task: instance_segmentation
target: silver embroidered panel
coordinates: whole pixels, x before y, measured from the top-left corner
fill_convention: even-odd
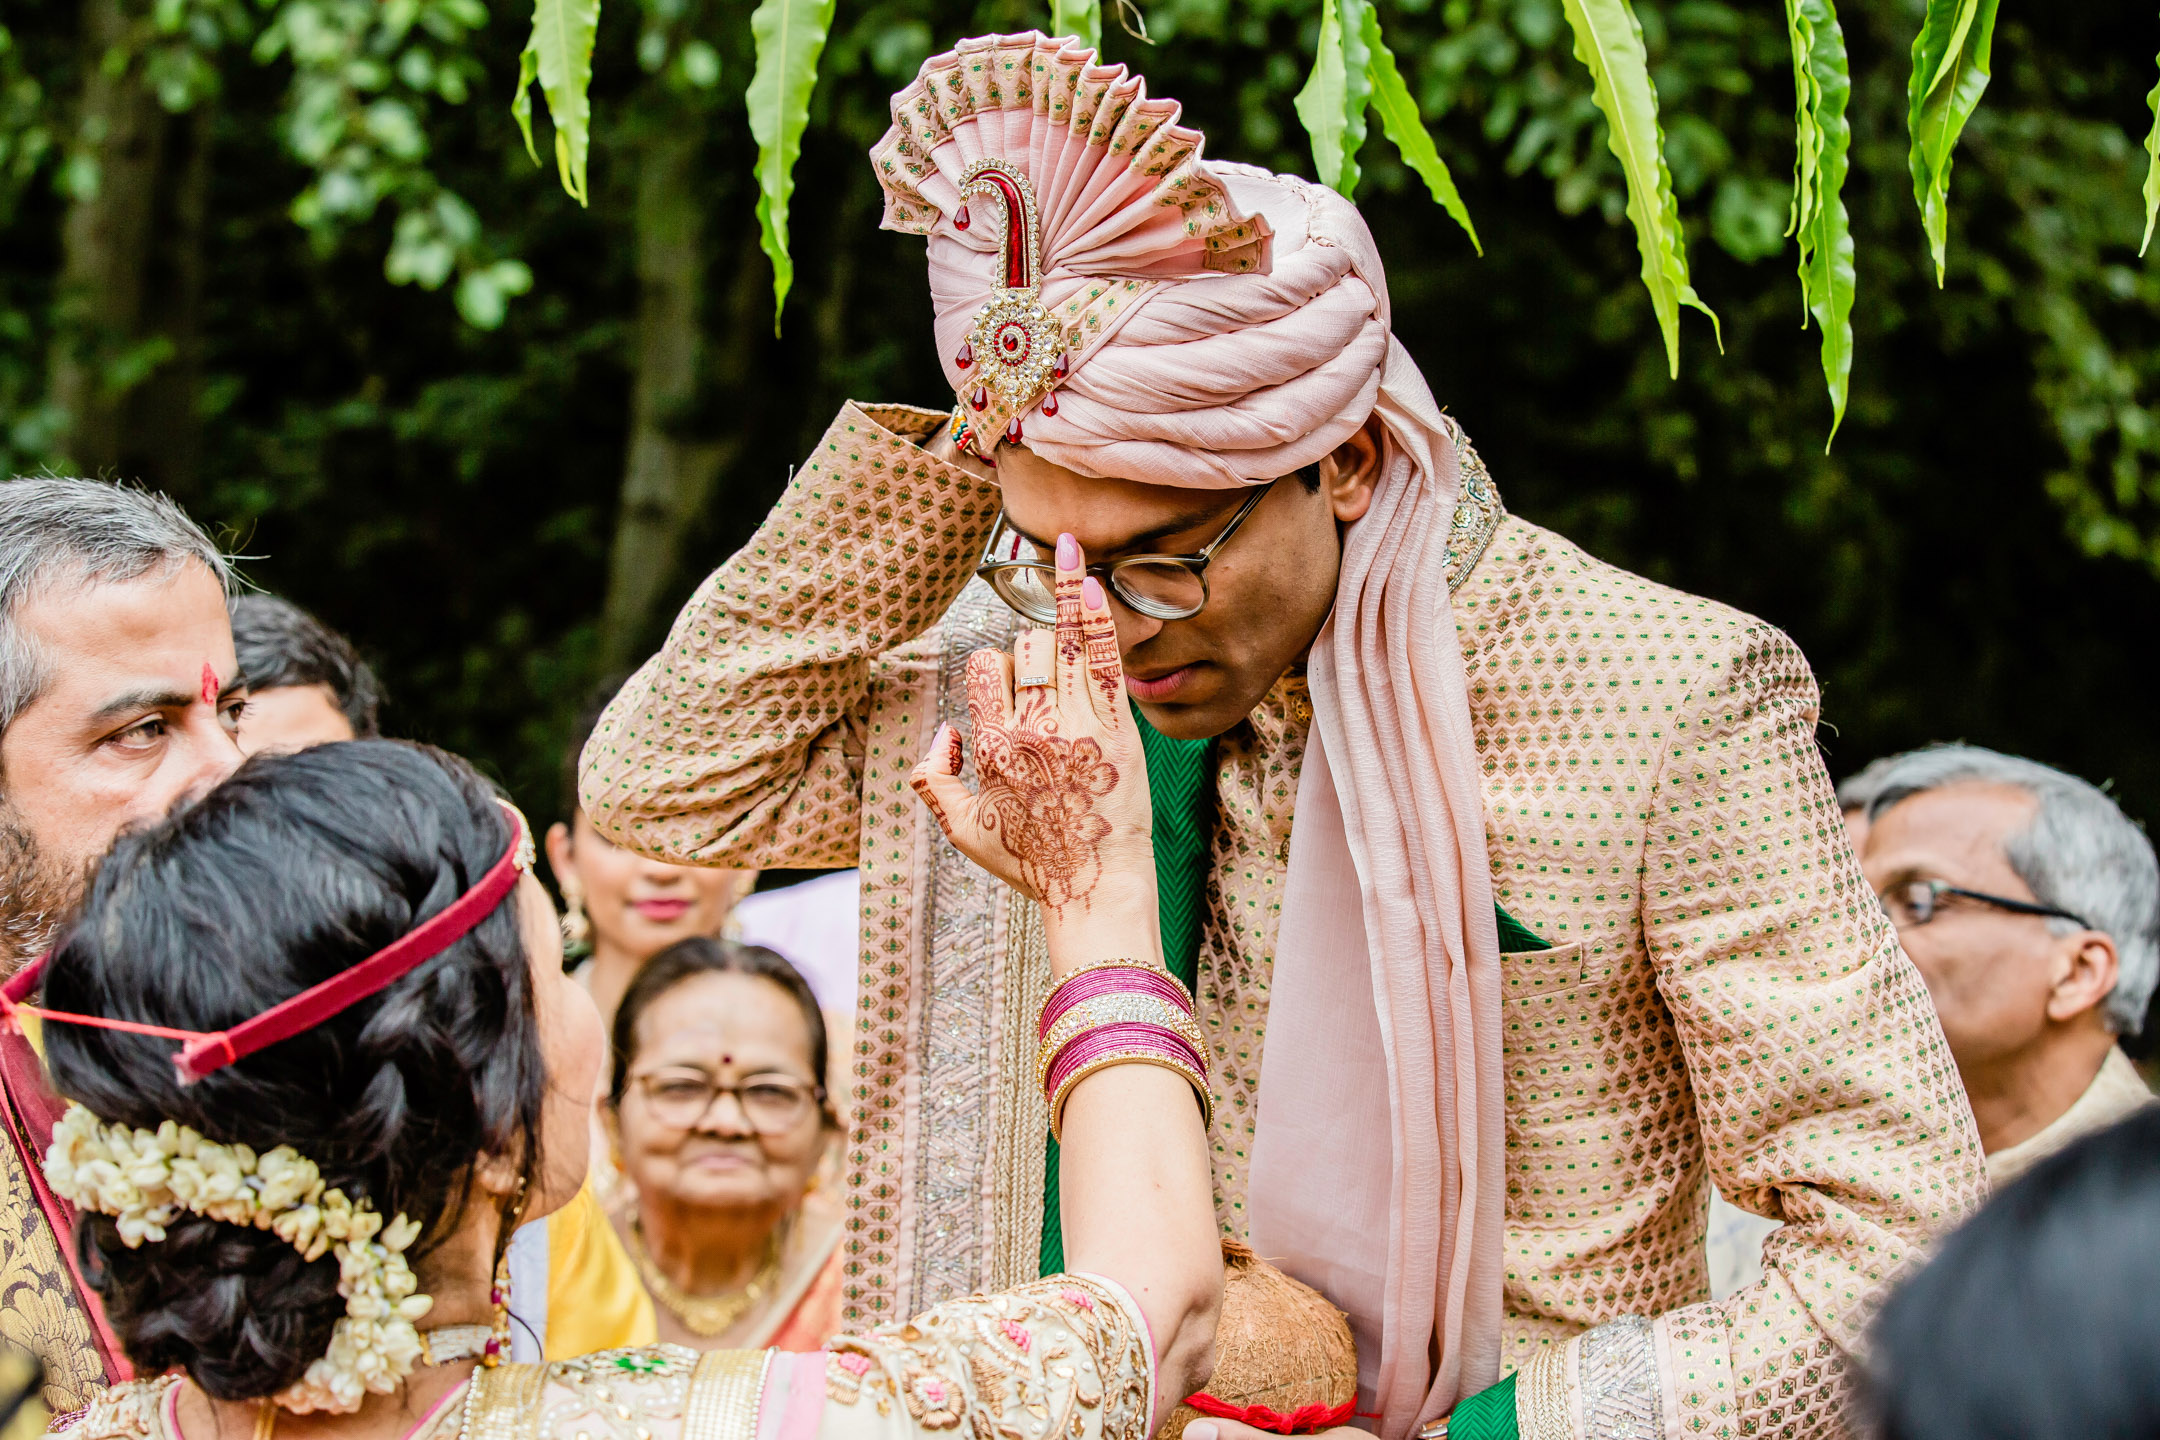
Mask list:
[[[984,1170],[995,1125],[996,1017],[991,991],[1003,886],[933,831],[931,863],[924,894],[929,942],[917,1053],[925,1057],[920,1078],[921,1109],[913,1210],[913,1266],[900,1302],[904,1314],[980,1291],[988,1214],[984,1201]],[[939,719],[967,728],[966,663],[974,649],[1008,647],[1018,619],[984,582],[972,581],[941,623]],[[962,776],[972,786],[975,781],[971,752]]]
[[[1625,1316],[1586,1332],[1581,1338],[1578,1367],[1586,1440],[1662,1440],[1664,1433],[1651,1322],[1640,1316]]]

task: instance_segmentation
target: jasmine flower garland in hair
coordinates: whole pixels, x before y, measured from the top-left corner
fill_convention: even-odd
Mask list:
[[[260,1154],[244,1144],[222,1145],[168,1119],[154,1131],[103,1123],[81,1104],[71,1104],[55,1131],[43,1170],[54,1191],[81,1208],[112,1217],[122,1241],[131,1248],[164,1241],[167,1227],[183,1212],[275,1234],[311,1262],[333,1252],[346,1305],[324,1356],[310,1363],[302,1379],[275,1396],[277,1404],[294,1413],[357,1411],[366,1393],[393,1394],[423,1353],[415,1323],[432,1308],[402,1254],[418,1236],[420,1226],[401,1214],[386,1226],[365,1198],[355,1203],[340,1190],[323,1186],[317,1166],[286,1145]]]

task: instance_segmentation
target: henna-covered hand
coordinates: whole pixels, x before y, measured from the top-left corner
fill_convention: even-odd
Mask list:
[[[965,757],[959,732],[942,726],[911,780],[949,839],[974,861],[1043,904],[1052,923],[1104,905],[1153,912],[1154,890],[1150,805],[1143,751],[1125,696],[1115,627],[1102,586],[1085,572],[1077,543],[1062,535],[1058,547],[1056,632],[1024,631],[1015,647],[1022,679],[1048,674],[1052,683],[1014,688],[1016,655],[980,650],[968,659],[967,686],[978,790],[970,792],[960,777]]]

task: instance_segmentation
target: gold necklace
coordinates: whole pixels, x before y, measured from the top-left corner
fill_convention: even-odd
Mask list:
[[[656,1265],[643,1239],[641,1218],[633,1217],[628,1228],[629,1251],[650,1293],[694,1333],[705,1338],[720,1335],[729,1329],[763,1298],[779,1275],[786,1224],[776,1226],[768,1238],[762,1262],[750,1281],[742,1290],[710,1296],[693,1295],[673,1283]]]

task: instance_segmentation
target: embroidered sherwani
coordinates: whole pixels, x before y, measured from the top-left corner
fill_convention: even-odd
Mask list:
[[[1798,648],[1768,624],[1605,565],[1558,536],[1511,515],[1461,437],[1466,476],[1448,559],[1485,789],[1490,860],[1499,904],[1543,943],[1504,956],[1507,1192],[1504,1349],[1526,1435],[1832,1435],[1867,1298],[1984,1193],[1976,1131],[1925,991],[1857,870],[1813,739],[1818,693]],[[862,867],[863,933],[845,1290],[849,1319],[871,1323],[1032,1273],[1041,1216],[1043,1109],[1032,1082],[1033,1016],[1046,975],[1034,909],[951,849],[906,786],[939,721],[965,719],[962,666],[973,648],[1008,643],[1016,620],[970,573],[998,507],[997,488],[921,451],[941,415],[848,405],[754,538],[700,587],[657,655],[615,700],[584,756],[584,806],[601,829],[640,851],[699,864]],[[1223,1231],[1240,1239],[1277,923],[1310,704],[1293,674],[1219,742],[1197,1001],[1216,1067],[1215,1177]],[[1702,1243],[1711,1180],[1736,1202],[1785,1222],[1767,1244],[1763,1283],[1711,1304]]]

